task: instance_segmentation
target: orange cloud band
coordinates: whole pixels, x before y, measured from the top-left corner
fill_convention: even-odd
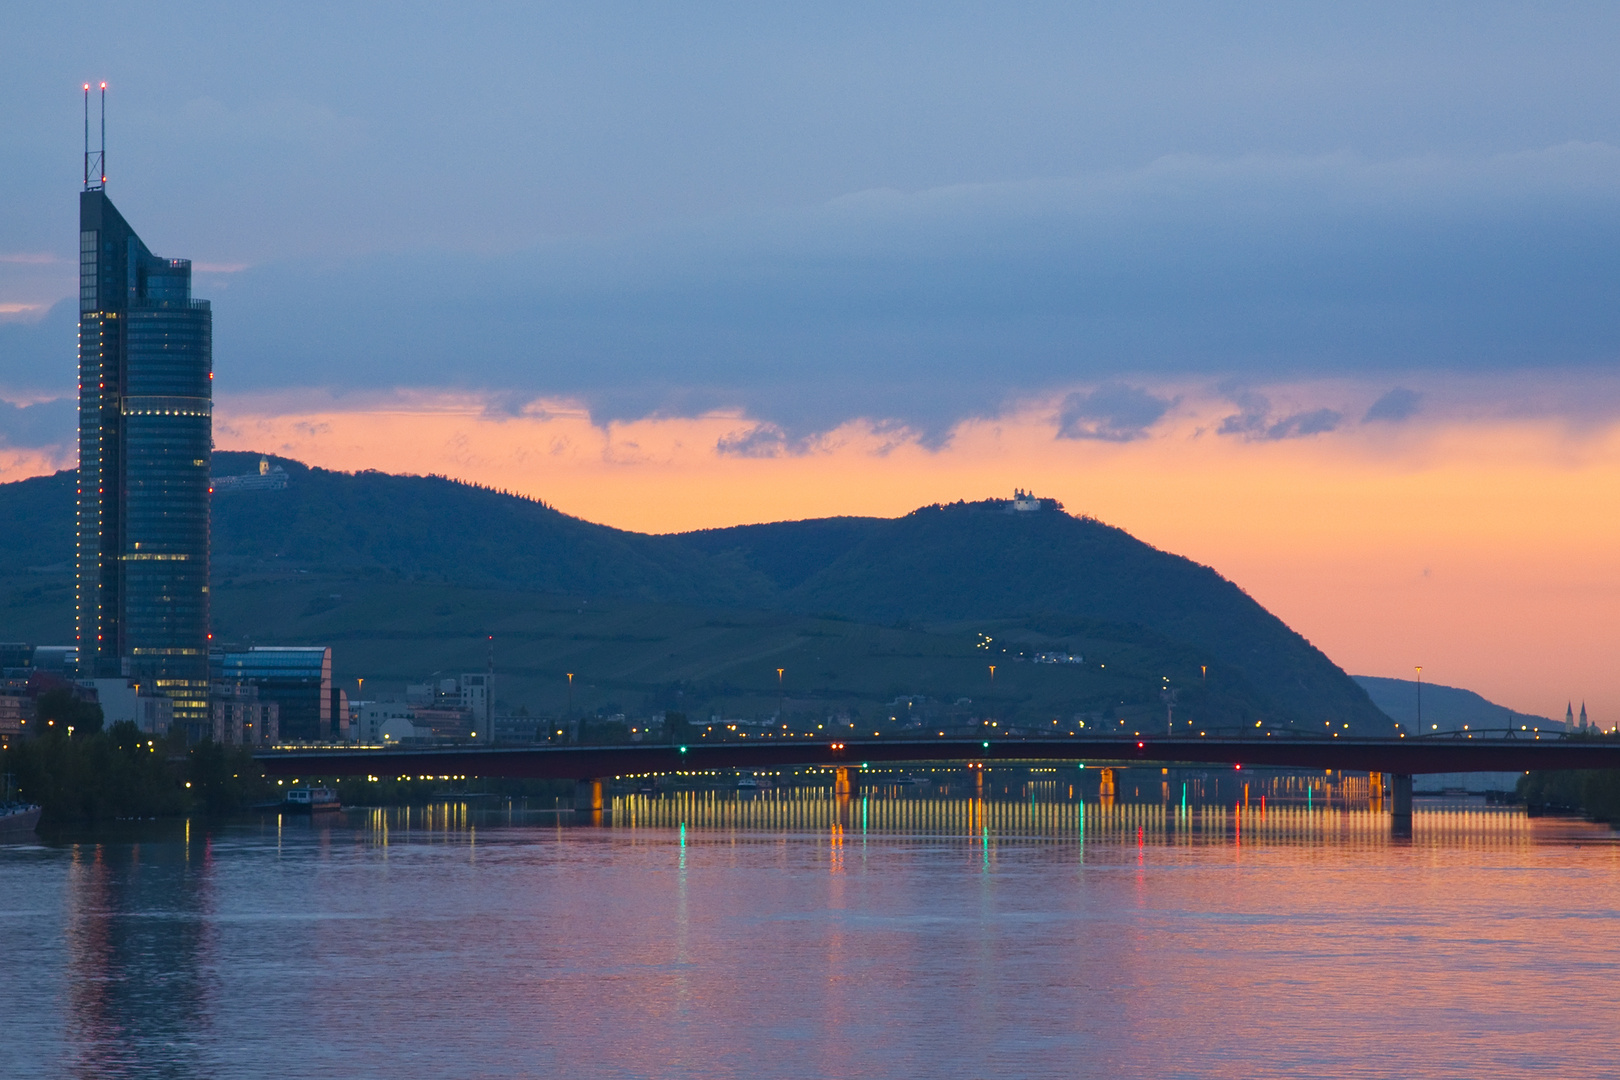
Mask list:
[[[1154,545],[1214,566],[1353,672],[1408,677],[1422,663],[1425,681],[1468,687],[1518,710],[1562,717],[1565,700],[1584,701],[1606,727],[1620,719],[1620,686],[1612,654],[1620,636],[1620,516],[1620,426],[1570,427],[1539,419],[1444,419],[1401,425],[1355,425],[1315,438],[1252,442],[1215,434],[1219,403],[1181,405],[1146,438],[1123,442],[1055,439],[1055,404],[1037,401],[994,420],[965,421],[942,448],[928,449],[907,433],[856,421],[797,446],[735,412],[595,425],[583,409],[564,403],[536,403],[514,415],[492,411],[483,397],[424,393],[350,405],[223,398],[215,425],[218,448],[275,452],[334,469],[443,474],[542,498],[567,513],[624,528],[655,532],[839,514],[896,516],[925,503],[1006,495],[1020,485],[1125,529]],[[35,453],[6,461],[7,480],[55,466]]]

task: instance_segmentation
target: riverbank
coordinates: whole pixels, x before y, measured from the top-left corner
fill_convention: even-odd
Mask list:
[[[1583,813],[1596,821],[1620,824],[1620,770],[1572,770],[1564,771],[1532,772],[1520,778],[1517,790],[1518,797],[1532,813],[1554,811]]]
[[[131,723],[120,723],[103,732],[69,734],[61,730],[14,745],[0,756],[0,772],[12,774],[16,797],[42,807],[41,825],[137,818],[181,817],[190,814],[218,815],[238,812],[275,795],[247,750],[205,742],[188,748],[179,737],[159,738],[144,735]]]

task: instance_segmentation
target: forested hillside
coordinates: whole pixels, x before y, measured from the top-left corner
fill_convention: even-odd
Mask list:
[[[1042,692],[1042,710],[1058,708],[1065,693],[1080,707],[1160,708],[1159,691],[1169,684],[1188,710],[1198,701],[1212,719],[1382,733],[1392,726],[1362,689],[1313,646],[1212,569],[1150,547],[1118,529],[1051,508],[1016,514],[1001,500],[922,508],[899,519],[837,518],[650,536],[585,522],[538,502],[441,478],[334,472],[275,457],[289,475],[286,490],[218,493],[213,507],[216,632],[260,641],[313,634],[356,641],[383,623],[396,638],[418,625],[425,640],[481,633],[479,626],[448,626],[411,591],[428,586],[534,598],[517,606],[574,610],[576,599],[612,600],[616,611],[641,610],[671,634],[703,612],[780,613],[806,633],[825,634],[829,619],[918,634],[971,643],[983,661],[1051,648],[1125,649],[1139,660],[1138,681]],[[0,485],[1,548],[11,569],[1,637],[41,640],[71,637],[72,473]],[[695,677],[695,671],[728,672],[734,689],[755,693],[739,657],[716,653],[633,681],[642,695]],[[963,671],[932,689],[864,668],[859,694],[959,692],[975,680]],[[216,453],[215,476],[256,472],[260,455]],[[746,650],[746,635],[714,649]],[[363,617],[346,599],[367,596]],[[534,627],[539,638],[567,634]],[[548,665],[531,663],[541,683]]]

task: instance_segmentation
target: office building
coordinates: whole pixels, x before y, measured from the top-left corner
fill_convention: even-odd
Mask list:
[[[280,742],[326,742],[346,737],[347,718],[337,711],[345,705],[332,684],[332,660],[330,647],[255,647],[243,652],[217,652],[212,677],[221,686],[255,686],[259,703],[276,704]]]
[[[142,693],[154,692],[173,700],[174,722],[197,728],[209,722],[209,471],[211,448],[212,315],[207,301],[192,299],[190,261],[155,257],[106,196],[104,156],[86,154],[85,186],[80,199],[79,467],[78,471],[76,616],[78,676],[88,679],[128,677]]]

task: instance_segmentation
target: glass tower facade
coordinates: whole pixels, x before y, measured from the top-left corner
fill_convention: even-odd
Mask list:
[[[332,657],[330,647],[254,647],[245,652],[223,652],[215,654],[214,677],[227,684],[256,686],[259,701],[276,703],[279,707],[279,734],[282,741],[328,741],[334,736],[336,726],[333,711]]]
[[[77,531],[77,627],[80,677],[109,678],[123,675],[173,700],[175,723],[204,724],[209,716],[209,584],[212,328],[209,302],[192,299],[190,261],[154,257],[98,186],[81,193],[80,408]]]

